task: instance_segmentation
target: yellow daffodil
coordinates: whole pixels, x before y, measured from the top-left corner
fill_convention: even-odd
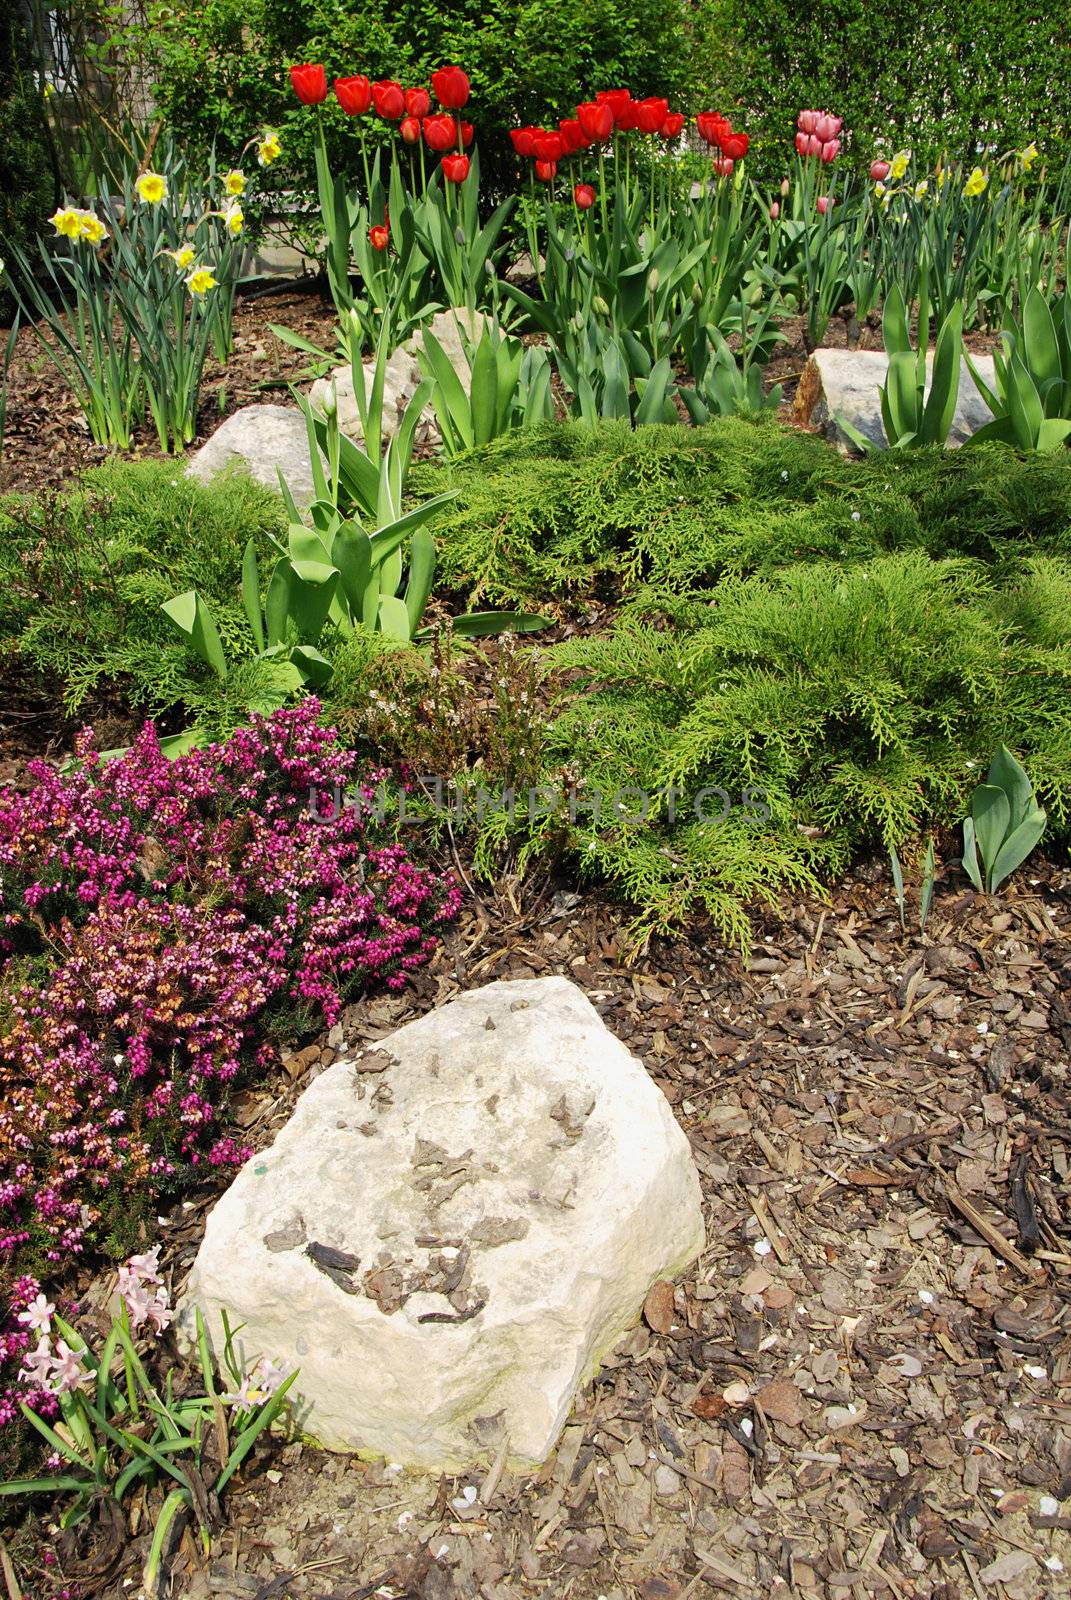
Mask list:
[[[53,96],[55,92],[54,87],[51,83],[47,82],[43,85],[42,92],[42,97],[47,100]]]
[[[232,203],[222,217],[229,233],[236,237],[241,234],[244,222],[244,214],[240,205]]]
[[[929,186],[928,180],[921,180],[915,184],[914,191],[914,200],[920,201],[925,197],[928,192]]]
[[[230,170],[224,178],[224,188],[228,196],[237,198],[243,194],[246,186],[246,181],[243,173],[239,170]]]
[[[209,266],[198,266],[190,273],[186,280],[187,286],[191,294],[195,296],[202,296],[218,284]]]
[[[1034,163],[1038,158],[1039,152],[1035,142],[1032,141],[1024,150],[1019,153],[1019,157],[1024,171],[1028,172]]]
[[[178,269],[184,271],[193,265],[195,258],[195,252],[192,246],[186,245],[168,253]]]
[[[939,191],[943,191],[947,178],[947,171],[942,167],[938,167],[936,171],[936,178]]]
[[[281,147],[278,136],[274,130],[265,130],[257,147],[257,155],[258,163],[263,167],[269,167],[281,154]]]
[[[136,180],[135,187],[140,200],[153,205],[158,204],[165,198],[167,191],[166,180],[163,175],[150,170],[141,174]]]
[[[890,172],[893,179],[898,181],[904,177],[911,160],[911,151],[906,150],[895,153],[891,163]]]
[[[97,215],[92,212],[83,212],[81,218],[81,236],[94,246],[98,246],[108,237],[107,231]]]
[[[988,185],[988,175],[977,165],[972,171],[965,184],[963,193],[965,197],[975,197],[983,193]]]
[[[875,181],[873,188],[873,193],[875,197],[880,199],[886,196],[886,185],[881,181]]]
[[[49,219],[58,235],[73,239],[80,237],[82,232],[83,214],[78,210],[72,207],[60,207]]]

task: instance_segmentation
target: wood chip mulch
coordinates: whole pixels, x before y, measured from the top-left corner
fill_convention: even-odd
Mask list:
[[[597,893],[583,898],[550,883],[520,904],[508,883],[467,913],[449,948],[409,993],[353,1006],[335,1032],[286,1060],[290,1084],[249,1092],[239,1109],[254,1143],[268,1143],[306,1082],[344,1045],[370,1042],[461,991],[496,979],[563,973],[575,979],[664,1090],[690,1139],[706,1198],[707,1250],[681,1283],[654,1287],[640,1322],[581,1395],[555,1453],[537,1475],[514,1479],[499,1461],[464,1478],[432,1479],[290,1443],[229,1492],[229,1519],[205,1568],[178,1560],[174,1592],[198,1600],[209,1596],[509,1600],[524,1595],[596,1600],[678,1600],[719,1595],[815,1600],[1029,1600],[1066,1595],[1071,1564],[1071,1129],[1069,1117],[1071,870],[1040,861],[991,901],[965,890],[957,873],[940,883],[926,934],[902,933],[884,868],[861,869],[827,902],[785,907],[765,919],[750,964],[701,937],[656,945],[642,960],[625,962],[624,913]],[[172,1214],[170,1254],[177,1286],[196,1251],[206,1199]]]

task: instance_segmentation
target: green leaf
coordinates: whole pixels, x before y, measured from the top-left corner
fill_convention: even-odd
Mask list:
[[[221,680],[227,677],[227,664],[220,636],[210,612],[195,590],[189,590],[162,603],[161,609],[187,636],[193,649],[212,669]]]
[[[341,587],[351,614],[357,618],[361,618],[364,601],[372,566],[372,545],[367,533],[351,521],[343,523],[336,534],[331,554],[340,575]]]
[[[958,399],[961,368],[962,330],[962,307],[957,303],[942,325],[936,343],[930,390],[925,403],[919,435],[921,443],[946,443],[952,423]]]
[[[453,631],[460,636],[472,638],[490,636],[503,632],[531,633],[550,626],[550,619],[533,614],[510,611],[494,610],[465,614],[453,619]]]
[[[987,879],[987,892],[991,892],[991,877],[992,867],[1008,829],[1011,811],[1009,799],[1002,789],[988,784],[980,784],[975,790],[972,801],[972,815],[976,839]]]
[[[990,874],[990,892],[995,892],[1003,881],[1023,863],[1040,841],[1045,831],[1047,816],[1043,809],[1035,808],[1006,836],[993,862]]]
[[[266,644],[261,609],[259,587],[259,574],[255,540],[250,538],[245,547],[242,566],[241,589],[243,609],[250,626],[258,652],[263,652]]]
[[[379,600],[378,617],[379,627],[384,636],[397,642],[409,643],[411,638],[409,615],[405,602],[393,595],[381,594]]]
[[[1048,381],[1062,379],[1062,370],[1060,352],[1055,326],[1046,299],[1036,285],[1028,293],[1022,315],[1021,353],[1025,364],[1039,390]]]
[[[1001,789],[1008,798],[1010,811],[1009,824],[1012,830],[1016,829],[1034,806],[1033,789],[1028,775],[1023,767],[1005,745],[1001,743],[992,758],[986,780],[987,784]]]
[[[894,846],[890,845],[889,850],[890,862],[901,926],[906,932],[904,883],[900,861]]]
[[[413,535],[409,548],[409,575],[404,600],[408,618],[408,637],[412,637],[419,627],[433,585],[436,560],[436,550],[434,537],[427,528],[420,528]]]
[[[488,443],[495,435],[495,422],[498,411],[498,392],[499,374],[498,351],[486,328],[475,351],[471,372],[471,389],[470,393],[473,443],[478,447]]]
[[[963,821],[963,834],[964,844],[962,864],[976,890],[983,893],[983,883],[978,861],[975,831],[973,819],[969,816]]]

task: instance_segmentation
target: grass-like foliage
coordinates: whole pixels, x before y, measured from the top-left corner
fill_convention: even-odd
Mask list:
[[[74,714],[95,689],[118,681],[132,703],[155,714],[181,700],[190,704],[202,694],[205,675],[184,649],[176,647],[173,628],[160,606],[180,589],[195,588],[213,600],[220,631],[228,648],[239,658],[252,655],[238,589],[243,547],[251,536],[269,550],[268,535],[285,531],[285,514],[279,497],[241,474],[229,475],[208,488],[184,475],[181,465],[116,463],[90,470],[76,492],[41,498],[9,497],[0,504],[0,636],[6,657],[61,685],[66,708]]]
[[[853,563],[898,550],[920,549],[935,557],[964,554],[1002,563],[1035,551],[1071,553],[1071,462],[1064,456],[1021,459],[1005,448],[912,452],[910,460],[843,461],[822,440],[767,423],[724,418],[696,430],[605,425],[596,430],[560,424],[507,438],[447,467],[424,467],[413,475],[422,494],[454,486],[460,491],[440,524],[440,576],[478,603],[534,605],[582,601],[594,592],[614,599],[641,585],[676,593],[712,584],[724,577],[773,572],[795,562]]]

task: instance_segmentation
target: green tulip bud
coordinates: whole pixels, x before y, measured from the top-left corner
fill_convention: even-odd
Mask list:
[[[609,315],[609,306],[604,297],[600,295],[596,295],[593,299],[592,305],[594,310],[600,315],[605,316]]]

